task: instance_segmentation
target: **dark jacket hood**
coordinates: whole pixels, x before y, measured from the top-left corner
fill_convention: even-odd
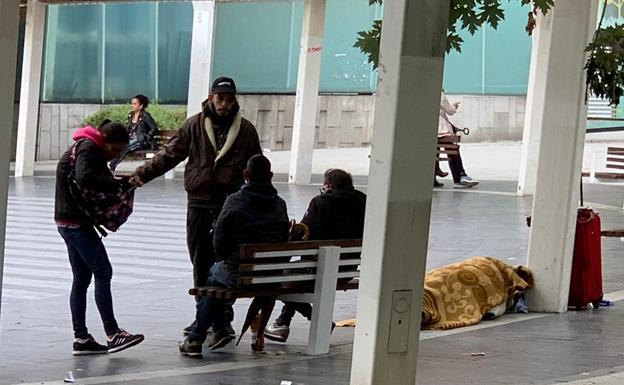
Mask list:
[[[264,184],[251,182],[241,186],[241,199],[250,205],[250,207],[256,210],[261,210],[265,208],[272,208],[275,202],[278,198],[278,191],[270,184]]]

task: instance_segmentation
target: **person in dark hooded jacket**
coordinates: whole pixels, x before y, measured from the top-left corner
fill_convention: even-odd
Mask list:
[[[58,164],[56,173],[55,220],[59,232],[66,244],[73,275],[73,282],[70,297],[70,304],[74,334],[73,355],[81,355],[111,353],[120,351],[142,342],[144,338],[141,334],[132,335],[119,327],[114,315],[111,291],[112,267],[105,248],[88,214],[83,211],[84,204],[70,179],[74,179],[81,188],[99,192],[115,193],[130,187],[125,181],[116,179],[107,165],[108,161],[120,155],[128,144],[129,136],[123,125],[105,120],[97,129],[89,126],[77,130],[73,136],[75,144],[63,154]],[[88,331],[86,323],[87,292],[93,276],[95,280],[95,299],[107,337],[107,346],[100,345]]]
[[[237,288],[240,247],[245,244],[270,243],[283,243],[288,240],[289,224],[286,203],[278,195],[271,183],[272,176],[270,160],[260,154],[252,157],[248,162],[244,174],[245,183],[240,190],[227,198],[214,227],[214,245],[218,261],[211,269],[207,285],[229,288]],[[227,321],[225,313],[226,304],[224,300],[206,297],[202,297],[197,306],[196,320],[189,336],[178,348],[183,355],[194,357],[202,356],[202,345],[206,339],[208,327],[213,326],[216,335],[213,340],[216,347],[224,346],[234,338],[224,330],[223,326]]]
[[[321,194],[313,198],[304,217],[301,222],[308,226],[310,232],[308,240],[361,239],[363,235],[366,201],[366,195],[354,188],[351,175],[341,169],[329,169],[324,176],[324,184],[321,190]],[[312,314],[312,305],[305,303],[286,302],[279,317],[274,324],[268,327],[265,332],[265,338],[279,342],[286,342],[290,332],[289,324],[297,311],[310,321]],[[339,271],[347,271],[354,267],[342,266]]]

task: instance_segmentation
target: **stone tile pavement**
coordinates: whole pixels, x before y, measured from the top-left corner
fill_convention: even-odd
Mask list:
[[[0,332],[0,384],[60,384],[70,369],[79,384],[162,384],[279,385],[284,380],[297,384],[348,384],[353,329],[337,329],[333,337],[331,354],[320,357],[303,356],[307,331],[306,322],[296,318],[291,339],[287,345],[268,344],[266,354],[250,353],[248,336],[239,347],[231,346],[218,353],[207,354],[203,360],[191,360],[178,356],[176,346],[181,330],[192,318],[193,300],[185,294],[192,279],[183,239],[185,198],[180,181],[155,181],[139,193],[137,212],[126,227],[106,240],[115,269],[114,288],[116,312],[122,327],[146,334],[147,340],[138,347],[116,355],[75,358],[70,355],[71,335],[67,297],[70,274],[63,260],[62,244],[55,234],[51,218],[52,178],[40,177],[11,182],[5,285],[9,290],[3,299]],[[605,290],[616,303],[614,307],[586,312],[572,312],[560,315],[534,314],[507,317],[468,328],[445,332],[422,332],[418,370],[418,384],[615,384],[624,383],[624,337],[621,326],[624,314],[624,265],[620,260],[624,247],[619,239],[604,240],[604,260]],[[531,210],[531,199],[515,197],[515,182],[502,178],[484,181],[479,188],[471,191],[435,190],[433,204],[428,266],[432,268],[476,255],[493,255],[514,263],[524,263],[528,236],[525,218]],[[599,209],[605,227],[624,227],[622,186],[586,185],[586,200]],[[291,186],[280,183],[276,186],[288,203],[290,216],[300,218],[319,186]],[[338,293],[335,311],[336,320],[354,317],[357,292]],[[103,333],[91,299],[88,321],[93,334],[102,339]],[[237,328],[247,303],[241,300],[236,306]],[[484,351],[484,356],[470,356]]]

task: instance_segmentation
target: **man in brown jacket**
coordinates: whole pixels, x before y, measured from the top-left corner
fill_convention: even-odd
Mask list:
[[[187,119],[165,147],[153,158],[137,169],[132,180],[140,186],[164,174],[188,158],[185,169],[184,184],[188,199],[187,224],[187,243],[193,268],[194,287],[205,286],[210,269],[215,261],[215,254],[212,242],[213,225],[228,195],[237,192],[244,183],[243,174],[247,161],[254,155],[262,153],[257,132],[252,123],[241,117],[236,96],[236,86],[231,78],[221,77],[214,81],[208,98],[202,105],[202,112]],[[190,331],[190,326],[185,329],[186,334]]]

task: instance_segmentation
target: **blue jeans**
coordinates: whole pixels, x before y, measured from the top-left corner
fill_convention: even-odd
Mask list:
[[[111,291],[112,267],[102,241],[93,227],[84,226],[76,229],[61,227],[57,229],[67,245],[69,258],[73,274],[73,281],[70,298],[70,305],[75,338],[87,339],[89,335],[86,323],[87,290],[90,284],[92,275],[95,279],[95,299],[107,336],[111,336],[117,333],[119,328],[114,316]]]
[[[228,308],[232,306],[233,302],[204,296],[197,303],[196,321],[189,337],[189,341],[198,341],[203,343],[207,336],[207,330],[211,325],[216,330],[224,328],[231,320],[229,315],[233,315],[233,311]],[[225,264],[221,261],[213,265],[210,271],[206,286],[219,287],[233,289],[238,286],[237,273],[236,269]]]

